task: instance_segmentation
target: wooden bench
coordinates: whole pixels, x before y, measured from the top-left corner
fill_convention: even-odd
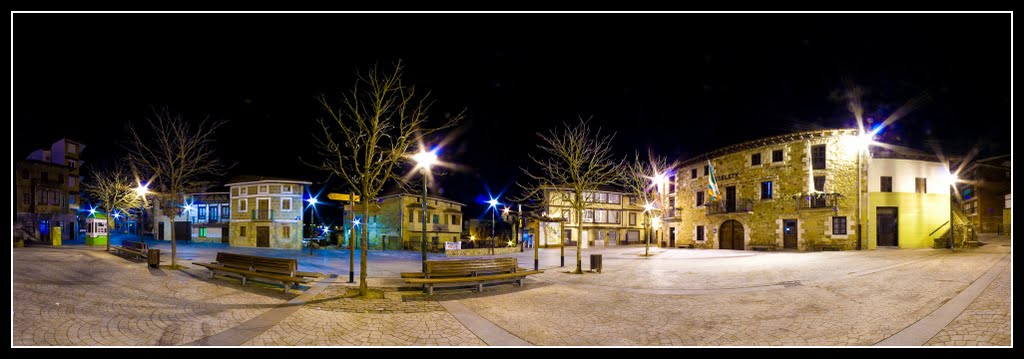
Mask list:
[[[321,277],[322,273],[310,272],[301,272],[297,270],[297,260],[293,258],[282,258],[264,257],[222,252],[218,252],[216,261],[211,263],[201,263],[193,262],[193,264],[205,267],[211,271],[211,279],[219,273],[228,276],[240,277],[243,287],[249,279],[259,278],[271,280],[282,285],[284,293],[292,286],[301,283],[306,283],[310,281],[309,277]]]
[[[694,244],[692,243],[677,243],[677,248],[690,248],[690,249],[694,248]]]
[[[775,251],[776,247],[775,245],[750,245],[751,249],[755,251]]]
[[[500,258],[443,260],[427,260],[425,273],[409,272],[400,274],[407,283],[426,285],[427,295],[432,295],[434,285],[442,284],[476,283],[478,291],[482,291],[484,282],[514,281],[521,286],[523,277],[544,272],[540,270],[531,270],[518,267],[517,258],[511,257],[504,257]]]
[[[117,255],[130,255],[138,257],[141,259],[147,258],[148,254],[148,246],[144,242],[132,241],[123,241],[120,247],[114,247]]]
[[[823,245],[819,245],[818,247],[819,251],[827,251],[825,250],[832,251],[840,251],[844,249],[841,245],[829,244],[825,244]]]

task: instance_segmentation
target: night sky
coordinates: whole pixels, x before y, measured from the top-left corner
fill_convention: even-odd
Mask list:
[[[127,140],[126,123],[142,121],[151,106],[165,106],[196,121],[205,117],[230,121],[218,134],[218,153],[237,164],[231,174],[282,176],[321,182],[328,177],[298,161],[311,155],[316,118],[325,115],[313,97],[322,94],[337,100],[339,91],[352,87],[354,72],[402,59],[407,67],[405,81],[433,92],[435,118],[466,109],[467,119],[441,158],[471,168],[439,177],[438,189],[446,197],[468,204],[467,218],[483,213],[486,192],[515,191],[527,153],[535,150],[537,132],[593,115],[593,123],[616,133],[615,149],[621,156],[648,149],[682,160],[729,144],[801,130],[856,126],[843,101],[837,100],[846,78],[867,89],[863,99],[867,115],[881,120],[909,100],[924,96],[927,100],[886,132],[889,141],[928,151],[925,141],[936,140],[945,153],[961,154],[977,145],[984,156],[1010,153],[1010,14],[308,14],[14,14],[13,19],[13,156],[16,161],[64,136],[86,143],[85,165],[111,162],[120,156],[118,142]]]

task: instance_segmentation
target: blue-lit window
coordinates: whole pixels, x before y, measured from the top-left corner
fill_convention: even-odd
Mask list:
[[[772,199],[773,197],[772,193],[773,189],[773,185],[772,181],[766,181],[761,183],[761,199],[763,200]]]

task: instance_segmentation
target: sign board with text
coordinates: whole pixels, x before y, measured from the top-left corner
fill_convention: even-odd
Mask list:
[[[451,250],[461,250],[461,242],[445,242],[445,249],[446,251]]]
[[[328,195],[328,199],[338,201],[350,201],[351,196],[349,195],[351,194],[335,193],[329,193]],[[359,202],[360,198],[357,194],[355,197],[355,202]]]

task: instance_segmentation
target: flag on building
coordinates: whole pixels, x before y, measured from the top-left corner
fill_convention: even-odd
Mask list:
[[[716,201],[720,194],[713,168],[709,160],[708,161],[709,179],[709,183],[707,191],[707,195],[710,201]]]

